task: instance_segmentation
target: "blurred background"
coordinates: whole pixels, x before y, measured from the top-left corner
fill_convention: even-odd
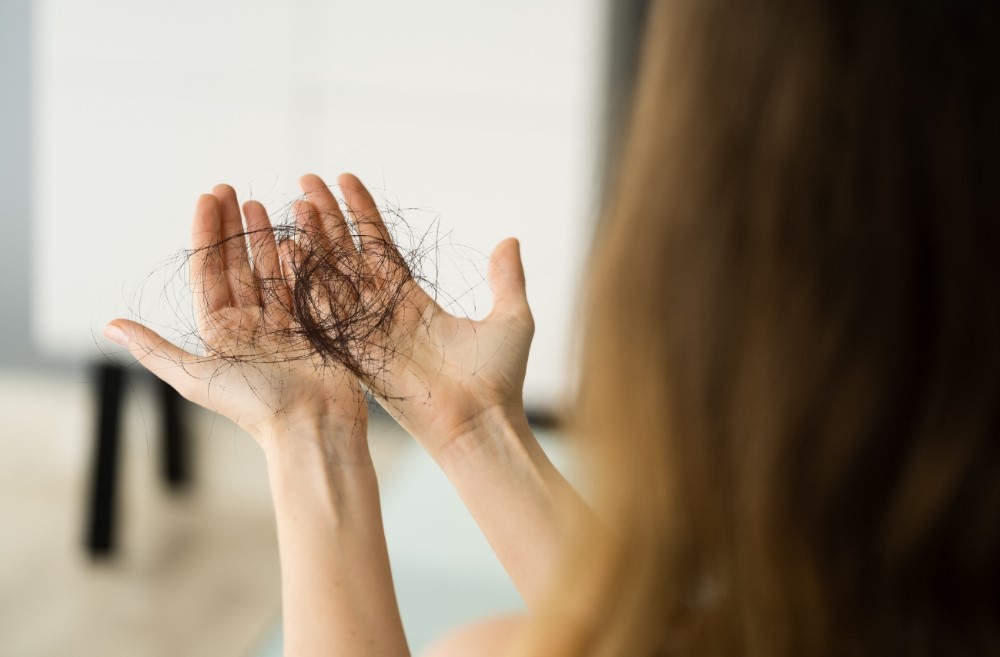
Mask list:
[[[227,421],[182,402],[99,337],[109,318],[138,316],[182,344],[190,327],[183,258],[194,200],[218,181],[233,184],[241,198],[260,199],[278,221],[286,218],[301,173],[316,172],[331,181],[343,170],[359,174],[399,224],[403,245],[433,244],[426,272],[449,311],[482,317],[490,310],[490,291],[483,278],[489,250],[506,235],[520,238],[537,330],[524,391],[530,416],[555,463],[572,475],[572,453],[552,421],[572,390],[572,352],[580,279],[627,112],[646,0],[555,0],[473,3],[456,0],[252,0],[182,0],[169,4],[118,0],[0,0],[0,301],[0,657],[152,655],[269,657],[281,653],[277,552],[263,460],[255,443]],[[442,474],[390,420],[376,413],[370,437],[382,487],[387,538],[407,636],[415,653],[442,631],[480,615],[521,609],[520,600]]]

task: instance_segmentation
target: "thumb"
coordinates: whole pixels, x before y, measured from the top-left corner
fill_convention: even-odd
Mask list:
[[[530,317],[526,294],[525,277],[520,255],[519,241],[514,238],[507,238],[498,244],[491,254],[487,273],[488,281],[493,293],[493,313],[502,313]]]
[[[202,383],[204,365],[201,358],[178,347],[152,330],[138,323],[124,319],[115,319],[105,327],[103,333],[104,337],[128,350],[142,366],[175,389],[179,394],[192,401],[198,401],[193,398]]]

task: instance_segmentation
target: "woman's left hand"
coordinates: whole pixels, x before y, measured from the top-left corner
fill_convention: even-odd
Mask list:
[[[234,189],[222,184],[199,198],[193,220],[190,280],[198,332],[204,348],[201,356],[183,350],[140,323],[116,318],[105,328],[105,336],[128,349],[139,362],[189,400],[228,417],[254,436],[266,451],[294,435],[316,435],[315,429],[350,430],[352,438],[367,426],[365,398],[355,377],[341,367],[323,362],[297,330],[292,309],[292,295],[282,269],[296,248],[290,239],[278,244],[265,208],[253,200],[244,204],[245,230]],[[300,202],[295,211],[307,218],[315,215],[307,202]],[[306,221],[305,235],[319,228]],[[366,444],[360,454],[367,456]]]

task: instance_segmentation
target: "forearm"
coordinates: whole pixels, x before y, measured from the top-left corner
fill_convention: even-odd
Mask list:
[[[522,413],[497,411],[485,414],[458,439],[435,457],[459,493],[530,609],[536,609],[544,602],[564,552],[568,527],[575,514],[585,514],[590,512],[583,501],[553,465],[539,445]]]
[[[286,657],[349,655],[353,657],[402,657],[408,654],[391,578],[380,511],[377,482],[368,452],[363,426],[346,433],[352,434],[334,439],[320,427],[299,428],[297,436],[281,436],[266,449],[269,476],[276,513],[282,576],[283,619]]]

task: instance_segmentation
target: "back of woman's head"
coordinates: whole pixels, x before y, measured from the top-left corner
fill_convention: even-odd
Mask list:
[[[996,3],[754,0],[669,0],[652,10],[631,131],[608,220],[599,235],[593,263],[578,426],[600,474],[597,496],[606,528],[592,528],[554,604],[562,630],[540,637],[539,654],[640,656],[654,654],[783,656],[848,655],[1000,655],[1000,83],[1000,15]]]

